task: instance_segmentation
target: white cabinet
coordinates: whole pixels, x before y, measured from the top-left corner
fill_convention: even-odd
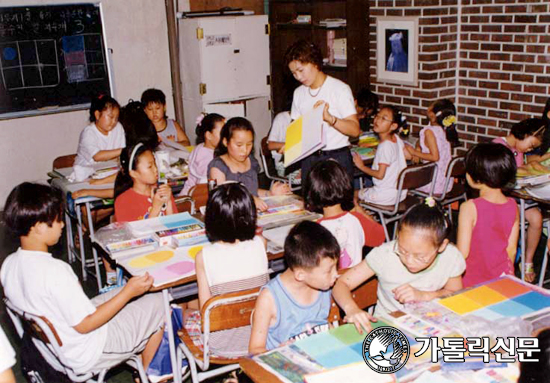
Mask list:
[[[186,129],[190,134],[195,127],[196,116],[201,112],[216,112],[228,118],[239,116],[249,119],[256,130],[255,151],[259,158],[260,140],[268,134],[271,121],[270,71],[269,50],[268,19],[265,14],[255,16],[211,17],[180,19],[179,24],[181,75],[183,88],[183,103]]]

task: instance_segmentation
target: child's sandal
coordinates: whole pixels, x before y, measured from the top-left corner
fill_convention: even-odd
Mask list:
[[[525,281],[530,283],[534,282],[536,275],[535,271],[534,270],[534,264],[532,263],[525,263],[524,270],[525,268],[525,274],[524,272],[525,280]]]

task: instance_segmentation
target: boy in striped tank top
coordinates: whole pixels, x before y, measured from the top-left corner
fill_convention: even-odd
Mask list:
[[[337,278],[337,265],[340,254],[340,248],[336,239],[329,230],[317,223],[305,221],[296,225],[290,232],[285,241],[284,250],[287,269],[263,287],[256,304],[252,322],[252,330],[249,346],[249,353],[258,354],[311,334],[328,329],[328,319],[331,303],[331,289]]]

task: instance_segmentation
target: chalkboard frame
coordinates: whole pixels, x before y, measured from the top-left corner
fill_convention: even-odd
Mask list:
[[[78,79],[71,84],[66,69],[66,63],[65,52],[62,44],[72,37],[80,37],[90,35],[89,31],[85,29],[79,33],[63,35],[60,31],[56,36],[56,41],[59,46],[57,54],[58,80],[57,88],[62,88],[59,92],[60,102],[52,103],[51,98],[48,99],[47,104],[38,105],[19,100],[19,109],[24,102],[24,106],[29,108],[21,110],[8,110],[9,104],[1,105],[3,96],[10,97],[10,90],[5,88],[4,74],[2,65],[5,60],[0,62],[0,93],[0,109],[0,120],[68,112],[88,109],[90,105],[89,101],[94,94],[101,93],[113,95],[114,87],[110,50],[107,45],[104,21],[104,11],[102,3],[93,1],[84,3],[50,4],[45,4],[22,6],[12,6],[0,7],[0,16],[6,15],[5,10],[32,12],[36,13],[41,10],[46,11],[63,11],[68,13],[70,9],[94,9],[94,16],[98,19],[90,21],[96,40],[100,42],[105,76],[99,80],[100,85],[87,87],[85,81],[79,82]],[[47,87],[44,86],[25,92],[25,96],[30,98],[29,94],[38,93]],[[79,96],[73,97],[63,93],[62,85]],[[9,44],[10,40],[2,39],[3,34],[0,38],[0,44]],[[38,41],[36,28],[33,37]],[[65,61],[62,66],[58,65],[65,57]],[[70,18],[65,25],[70,23]],[[1,61],[5,56],[0,56]],[[55,16],[59,19],[57,12]],[[0,23],[4,21],[1,17]],[[85,13],[89,20],[89,15]],[[30,15],[28,20],[30,24]],[[13,39],[18,42],[22,41]],[[86,88],[85,92],[81,91]],[[37,101],[35,97],[33,101]]]

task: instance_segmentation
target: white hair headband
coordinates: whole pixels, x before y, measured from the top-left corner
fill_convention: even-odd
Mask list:
[[[134,147],[131,154],[128,166],[128,171],[132,170],[132,167],[133,161],[137,151],[140,147],[144,146],[145,145],[141,142],[134,146]]]

